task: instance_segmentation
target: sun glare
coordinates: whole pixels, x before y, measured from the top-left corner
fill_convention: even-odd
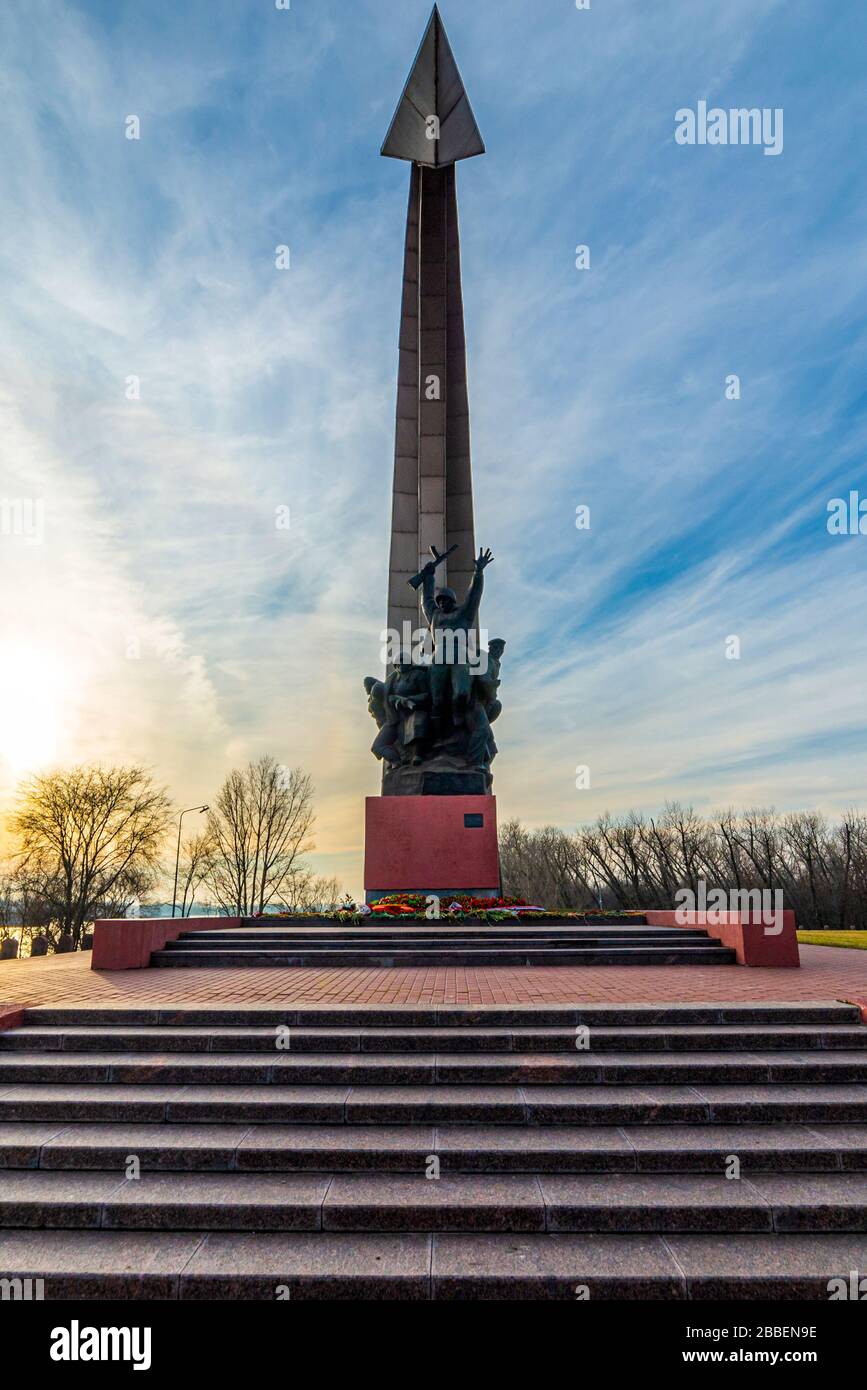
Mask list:
[[[39,650],[16,647],[15,652],[8,648],[0,650],[0,737],[0,772],[14,779],[50,763],[56,758],[61,717],[68,681],[59,661]]]

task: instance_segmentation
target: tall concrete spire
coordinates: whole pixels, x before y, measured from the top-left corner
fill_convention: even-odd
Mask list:
[[[484,146],[436,5],[382,149],[383,155],[412,162],[405,250],[399,362],[388,607],[388,627],[401,631],[404,620],[419,626],[418,598],[407,582],[429,558],[429,545],[441,551],[457,544],[457,552],[438,570],[438,583],[454,587],[461,599],[473,576],[474,534],[470,438],[455,162],[484,152]]]

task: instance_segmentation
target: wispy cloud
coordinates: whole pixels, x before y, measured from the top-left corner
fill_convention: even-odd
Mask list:
[[[856,5],[793,7],[778,0],[572,7],[486,0],[443,11],[490,153],[459,169],[479,539],[496,550],[482,621],[508,643],[496,779],[501,814],[571,824],[611,807],[768,802],[836,808],[862,799],[864,643],[859,615],[867,541],[826,535],[825,502],[863,483],[866,259],[857,189],[862,161],[855,54],[863,51],[867,19]],[[24,744],[8,720],[0,741],[0,798],[30,758],[143,757],[185,802],[211,795],[227,766],[265,749],[311,770],[319,792],[318,864],[359,888],[362,797],[378,788],[360,677],[376,670],[384,608],[405,170],[376,153],[428,12],[427,0],[322,0],[287,11],[202,0],[154,9],[120,0],[6,0],[0,26],[8,72],[0,156],[5,212],[0,264],[0,495],[45,499],[45,543],[0,537],[4,673],[13,725],[36,682],[47,690]],[[785,153],[775,160],[752,148],[680,148],[673,143],[674,110],[697,101],[785,108]],[[576,244],[591,245],[591,270],[574,269]],[[575,791],[574,767],[591,766],[591,790]],[[591,506],[591,531],[575,531],[576,505]],[[727,374],[741,376],[741,400],[723,398]],[[741,660],[725,660],[726,635],[741,636]],[[141,140],[123,138],[127,115],[141,117]],[[291,271],[275,269],[277,245],[291,247]],[[279,507],[291,509],[290,530],[274,526]]]

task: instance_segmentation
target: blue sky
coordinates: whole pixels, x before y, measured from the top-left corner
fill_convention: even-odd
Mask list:
[[[585,13],[568,0],[444,2],[441,9],[489,153],[459,167],[478,540],[494,549],[482,623],[507,641],[496,781],[500,816],[572,826],[609,809],[767,805],[835,810],[864,802],[867,538],[828,535],[827,502],[866,485],[863,66],[867,12],[861,0],[594,1]],[[384,616],[401,260],[409,167],[378,152],[431,8],[426,0],[255,0],[4,0],[0,15],[5,94],[0,145],[0,497],[43,500],[43,537],[2,536],[0,799],[28,767],[89,757],[146,759],[185,805],[210,797],[228,767],[264,750],[312,772],[318,791],[317,865],[359,891],[363,796],[378,790],[361,677],[376,670]],[[784,151],[675,144],[675,111],[698,103],[784,109]],[[275,270],[276,245],[291,247],[291,270]],[[575,270],[575,245],[587,243],[592,266]],[[590,506],[590,531],[575,530],[576,506]],[[724,398],[730,373],[741,377],[741,400]],[[741,659],[725,659],[727,636],[740,637]],[[576,766],[590,766],[590,788],[575,789]],[[129,114],[141,120],[140,140],[124,139]],[[277,507],[291,508],[290,530],[274,528]],[[128,376],[141,378],[141,399],[126,399]]]

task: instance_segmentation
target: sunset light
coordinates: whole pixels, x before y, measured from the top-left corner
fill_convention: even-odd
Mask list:
[[[60,735],[71,686],[70,678],[59,660],[44,648],[6,645],[0,648],[0,739],[0,773],[5,779],[18,778],[51,764],[57,756]]]

